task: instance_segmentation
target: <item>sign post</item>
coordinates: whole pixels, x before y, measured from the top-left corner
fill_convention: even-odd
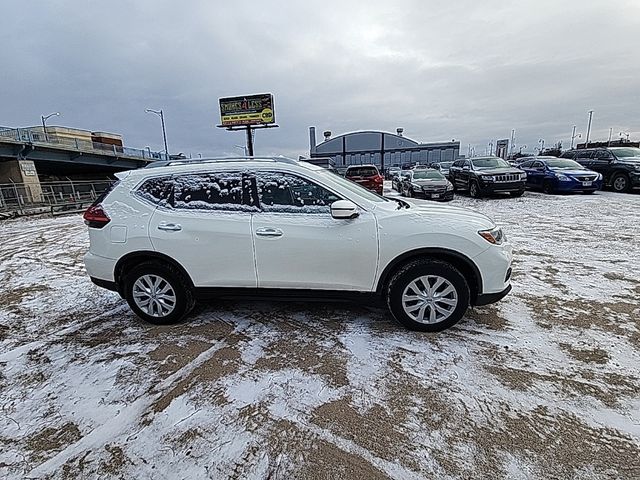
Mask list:
[[[272,94],[267,93],[254,95],[220,98],[219,100],[221,124],[216,126],[231,131],[246,130],[247,144],[247,151],[249,156],[254,156],[253,131],[258,128],[275,128],[279,126],[275,122],[274,103]]]

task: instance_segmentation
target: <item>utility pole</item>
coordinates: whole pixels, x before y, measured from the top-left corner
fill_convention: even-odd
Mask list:
[[[610,129],[608,141],[608,146],[610,146],[610,144],[612,136],[612,126]]]
[[[589,117],[587,133],[586,138],[585,148],[588,148],[589,146],[590,132],[592,122],[593,110],[591,110],[587,113],[589,113]]]

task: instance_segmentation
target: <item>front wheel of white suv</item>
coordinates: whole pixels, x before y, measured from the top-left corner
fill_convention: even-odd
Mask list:
[[[460,320],[468,308],[470,300],[470,292],[468,284],[463,275],[453,266],[444,262],[433,260],[416,260],[405,265],[394,274],[387,288],[387,304],[392,314],[397,321],[409,329],[418,331],[433,332],[441,331],[454,325]]]
[[[170,266],[166,266],[156,262],[152,261],[139,264],[128,272],[124,279],[124,295],[130,307],[137,316],[150,323],[161,325],[176,323],[180,321],[190,312],[194,305],[193,297],[190,289],[180,273]]]

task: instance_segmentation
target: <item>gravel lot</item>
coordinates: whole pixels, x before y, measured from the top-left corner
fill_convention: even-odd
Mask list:
[[[527,192],[523,198],[482,200],[459,197],[452,203],[478,209],[502,224],[515,247],[514,290],[501,304],[474,309],[454,328],[438,334],[410,333],[394,323],[386,311],[372,307],[340,304],[224,302],[198,306],[190,320],[178,326],[158,327],[141,323],[118,296],[91,285],[81,261],[89,240],[80,216],[29,218],[0,222],[0,478],[233,478],[278,479],[301,478],[554,478],[569,479],[640,478],[640,196],[604,192],[589,196],[549,196]]]

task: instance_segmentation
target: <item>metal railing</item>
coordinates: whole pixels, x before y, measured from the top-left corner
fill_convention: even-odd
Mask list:
[[[140,149],[108,144],[75,138],[69,138],[61,137],[55,133],[45,134],[41,127],[33,128],[18,128],[4,127],[0,126],[0,140],[21,143],[27,143],[47,145],[70,150],[76,150],[86,152],[97,152],[104,155],[111,155],[119,157],[123,157],[136,158],[148,160],[168,160],[167,155],[163,152],[155,152],[148,149]]]
[[[81,181],[70,181],[40,182],[40,184],[16,183],[0,184],[0,212],[8,212],[18,214],[23,214],[27,211],[40,208],[50,209],[52,213],[58,210],[76,210],[91,203],[112,184],[114,180],[107,179],[103,180]]]

